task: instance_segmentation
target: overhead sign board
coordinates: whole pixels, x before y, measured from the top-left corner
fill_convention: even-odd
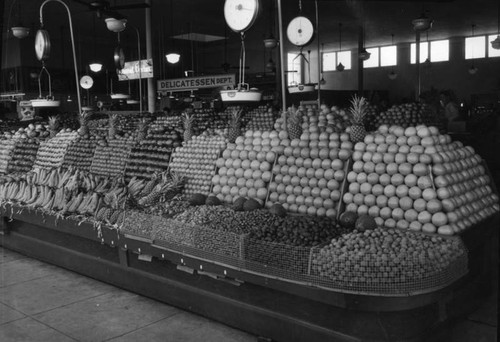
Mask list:
[[[135,61],[125,62],[124,67],[118,74],[118,80],[123,81],[137,79],[153,78],[153,63],[151,59],[140,60],[141,64],[140,74],[139,71],[139,61]]]
[[[204,88],[212,88],[221,87],[225,88],[230,87],[234,87],[235,83],[235,75],[222,74],[224,75],[212,75],[195,77],[172,79],[163,80],[159,80],[157,86],[157,91],[162,92],[187,91],[188,90]]]

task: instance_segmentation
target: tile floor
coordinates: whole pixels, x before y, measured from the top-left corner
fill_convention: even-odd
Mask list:
[[[257,341],[256,337],[224,325],[155,301],[42,262],[24,256],[0,247],[0,341],[5,342],[51,341],[107,341],[120,342],[124,341],[225,342],[238,342]],[[452,342],[497,342],[497,293],[490,300],[454,328]]]

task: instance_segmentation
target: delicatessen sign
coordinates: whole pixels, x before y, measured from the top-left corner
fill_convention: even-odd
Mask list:
[[[203,88],[230,87],[234,87],[235,81],[235,75],[229,75],[226,74],[222,75],[215,75],[195,77],[162,80],[158,80],[157,91],[161,92],[182,91]]]

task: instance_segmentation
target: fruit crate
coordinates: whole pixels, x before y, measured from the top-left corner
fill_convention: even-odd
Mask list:
[[[36,167],[48,169],[61,167],[62,165],[69,146],[77,140],[79,136],[76,131],[66,131],[62,130],[53,138],[40,142],[35,161],[33,167]]]
[[[125,168],[134,142],[130,137],[125,139],[113,139],[109,141],[107,146],[103,146],[99,145],[96,147],[90,168],[90,172],[97,175],[113,177],[114,176],[123,176],[125,172]]]
[[[71,166],[76,166],[79,170],[89,172],[93,161],[93,157],[97,146],[97,141],[88,139],[80,138],[68,147],[67,152],[64,158],[63,163],[63,167],[67,168]]]

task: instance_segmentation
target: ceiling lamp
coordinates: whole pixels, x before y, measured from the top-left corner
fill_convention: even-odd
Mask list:
[[[371,55],[371,53],[369,52],[364,48],[359,52],[358,57],[360,60],[365,61],[369,59]]]
[[[273,71],[275,69],[276,65],[274,61],[270,58],[266,65],[266,68],[269,70]]]
[[[12,27],[11,29],[13,36],[17,38],[22,39],[28,36],[30,31],[29,28],[21,26],[16,26],[18,27]]]
[[[426,13],[422,13],[420,17],[412,21],[414,31],[420,31],[418,32],[426,31],[432,27],[433,21],[433,20],[429,18],[424,14]]]
[[[124,31],[126,27],[127,19],[123,18],[122,19],[110,18],[106,18],[105,21],[108,30],[112,32],[117,33]]]
[[[278,45],[278,41],[271,33],[267,38],[263,40],[265,48],[269,49],[273,49]]]
[[[171,64],[175,64],[179,62],[180,58],[180,54],[176,52],[172,52],[166,55],[166,57],[167,61]]]
[[[337,53],[337,56],[339,56],[340,51],[341,53],[341,49],[342,31],[342,23],[339,23],[339,53]],[[336,67],[336,70],[340,72],[344,70],[345,68],[344,66],[340,61]]]
[[[478,68],[473,65],[472,64],[468,70],[469,74],[473,75],[477,73],[478,69]]]
[[[91,71],[96,73],[101,71],[103,66],[101,63],[97,62],[92,62],[94,63],[89,64],[89,67]]]

